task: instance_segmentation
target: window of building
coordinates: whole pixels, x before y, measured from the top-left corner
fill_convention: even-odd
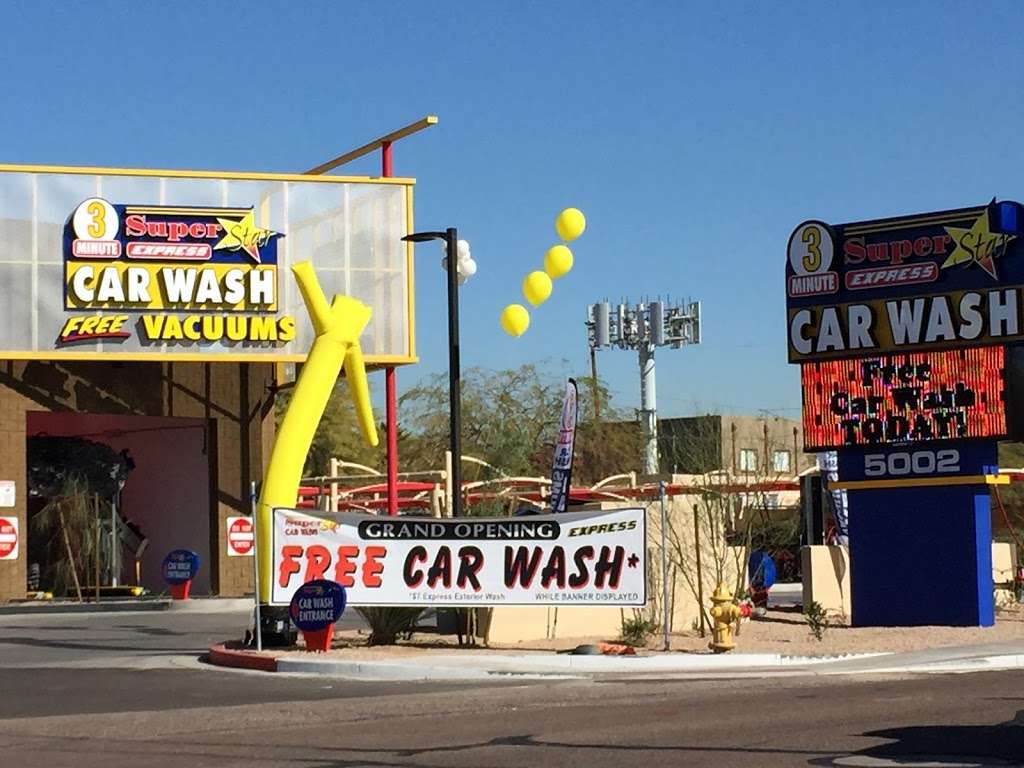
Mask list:
[[[758,468],[757,453],[754,449],[741,449],[739,457],[739,467],[741,471],[757,471]]]
[[[777,450],[773,452],[773,470],[776,472],[791,472],[791,455],[789,450]]]

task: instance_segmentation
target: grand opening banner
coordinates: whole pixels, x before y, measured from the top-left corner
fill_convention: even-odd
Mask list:
[[[391,605],[430,606],[568,605],[641,606],[646,602],[646,538],[645,509],[636,509],[498,518],[471,518],[449,519],[341,514],[330,519],[292,510],[274,510],[272,547],[273,555],[272,604],[288,604],[296,589],[312,579],[330,579],[346,588],[349,604],[357,606]]]
[[[414,363],[411,247],[400,239],[412,229],[412,180],[325,176],[0,165],[0,359],[53,359],[303,361],[314,335],[290,268],[299,261],[311,261],[327,296],[342,294],[356,297],[374,310],[361,342],[368,364]]]

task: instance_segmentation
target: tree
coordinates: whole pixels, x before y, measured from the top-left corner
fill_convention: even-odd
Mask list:
[[[528,364],[519,368],[494,371],[477,368],[469,369],[462,378],[462,398],[463,452],[488,462],[505,475],[546,476],[550,471],[564,392],[565,376],[553,371],[555,366]],[[610,474],[636,469],[640,462],[640,434],[635,425],[616,423],[594,424],[592,407],[593,387],[589,376],[577,379],[579,393],[577,438],[575,447],[574,478],[578,483],[592,483]],[[448,383],[446,374],[439,374],[426,379],[403,396],[400,405],[409,431],[400,439],[399,453],[404,468],[416,469],[438,468],[448,447]],[[624,417],[611,403],[607,389],[598,385],[605,417],[610,423]],[[489,472],[486,468],[466,465],[467,479],[487,479]]]
[[[332,393],[308,454],[304,470],[306,476],[328,475],[330,470],[330,458],[337,458],[383,469],[385,455],[383,446],[374,447],[367,445],[360,432],[346,381],[338,381]],[[293,390],[289,389],[278,395],[276,406],[278,424],[291,398]],[[378,431],[383,432],[383,425]]]
[[[578,484],[591,485],[611,475],[641,470],[642,464],[643,437],[639,422],[626,411],[615,406],[607,388],[598,380],[597,393],[601,408],[601,421],[595,421],[594,404],[594,380],[589,376],[578,379],[580,416],[577,431],[574,467],[574,479]]]
[[[475,367],[464,371],[461,382],[463,453],[489,463],[494,469],[474,464],[464,464],[465,480],[483,480],[505,475],[547,476],[550,471],[564,392],[565,368],[545,363],[524,365],[516,369],[490,370]],[[589,376],[578,378],[579,412],[573,477],[576,484],[591,484],[612,474],[639,469],[642,439],[637,422],[627,422],[627,412],[614,406],[607,388],[598,382],[598,394],[602,407],[602,424],[593,421],[593,383]],[[449,446],[449,394],[447,373],[428,375],[400,397],[401,423],[398,434],[400,465],[403,471],[436,470],[444,466],[444,455]],[[363,464],[384,471],[385,446],[369,447],[362,439],[344,380],[338,382],[319,426],[305,466],[305,476],[327,475],[331,457]],[[279,394],[277,406],[279,417],[291,398],[291,390]]]
[[[993,527],[998,538],[1009,539],[1020,544],[1024,538],[1024,484],[1013,483],[1006,486],[992,486],[992,495]],[[999,444],[998,462],[1000,467],[1011,468],[1024,468],[1024,444],[1017,442],[1005,442]]]
[[[774,470],[767,459],[754,470],[737,474],[729,470],[711,471],[693,476],[694,494],[673,497],[667,520],[666,536],[668,556],[673,570],[682,580],[688,592],[706,615],[707,598],[719,583],[725,584],[738,599],[746,592],[746,567],[752,547],[770,544],[774,524],[770,516],[778,501],[764,487],[780,479],[781,473]],[[690,464],[705,467],[720,467],[723,463],[720,420],[717,416],[692,420],[690,428],[675,435],[674,455]],[[770,456],[772,446],[765,444],[765,457]],[[656,533],[661,521],[655,518]]]
[[[530,364],[517,369],[490,371],[479,368],[468,369],[462,376],[462,441],[464,453],[482,459],[510,475],[535,475],[542,470],[542,454],[539,450],[546,440],[551,440],[561,402],[561,394],[553,379],[537,371],[537,366]],[[404,421],[411,426],[407,446],[399,451],[405,465],[420,465],[415,468],[437,468],[448,446],[449,420],[449,395],[447,374],[438,374],[425,379],[401,397],[400,406],[404,412]],[[469,473],[477,471],[467,467]]]

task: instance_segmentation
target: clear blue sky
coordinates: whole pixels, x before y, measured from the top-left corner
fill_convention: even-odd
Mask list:
[[[837,222],[1024,197],[1018,178],[1024,168],[1024,61],[1020,49],[1024,8],[1018,2],[915,3],[449,2],[249,2],[5,2],[1,7],[0,78],[5,104],[0,121],[0,162],[296,171],[429,113],[440,115],[440,125],[397,146],[395,173],[418,177],[416,209],[418,228],[458,227],[471,244],[480,272],[463,290],[463,364],[502,367],[528,361],[568,359],[572,371],[588,370],[583,308],[592,300],[670,293],[703,301],[704,344],[657,354],[659,411],[663,417],[707,410],[799,414],[798,370],[785,362],[783,272],[787,235],[805,217]],[[518,296],[518,283],[554,241],[552,216],[568,204],[585,210],[589,229],[575,247],[576,269],[557,285],[524,337],[512,340],[498,329],[498,310]],[[421,364],[398,374],[406,386],[424,373],[446,371],[443,276],[433,247],[420,259],[417,301]],[[621,405],[638,405],[637,360],[631,352],[601,352],[598,363]],[[377,159],[352,165],[349,172],[377,174]]]

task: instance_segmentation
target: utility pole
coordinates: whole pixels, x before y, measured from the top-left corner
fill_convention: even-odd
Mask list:
[[[637,350],[639,358],[641,407],[640,414],[644,440],[643,461],[645,474],[657,474],[659,470],[657,432],[656,389],[654,355],[657,347],[668,346],[678,349],[685,345],[700,343],[700,303],[691,301],[672,305],[660,299],[629,306],[625,301],[614,306],[607,301],[588,305],[586,322],[596,391],[596,350],[604,347]]]
[[[659,470],[657,439],[656,386],[655,374],[654,345],[650,343],[640,343],[638,347],[640,374],[640,390],[641,398],[640,417],[643,431],[644,445],[644,470],[646,474],[657,474]]]

